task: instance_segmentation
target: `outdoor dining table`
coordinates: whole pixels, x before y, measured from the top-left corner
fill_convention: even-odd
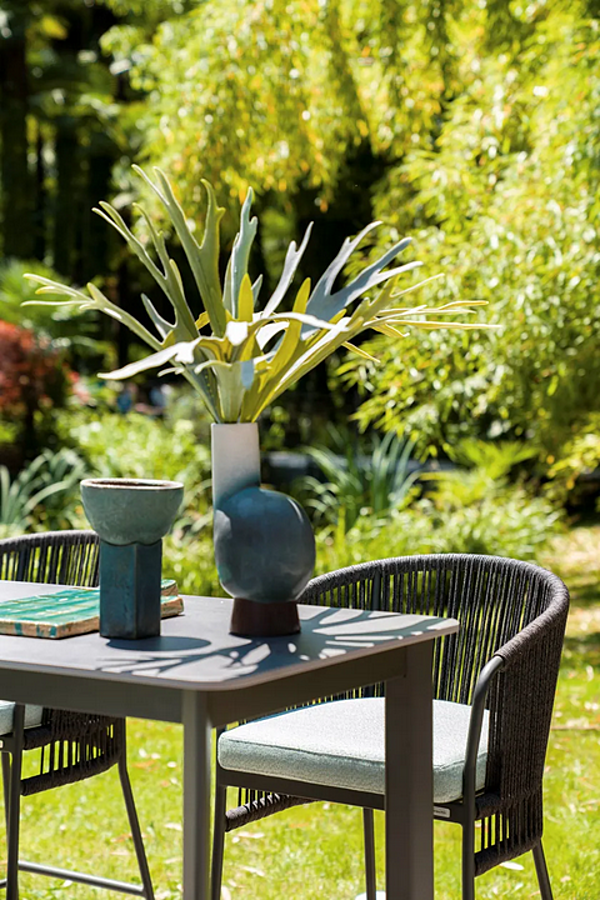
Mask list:
[[[211,729],[244,719],[271,714],[293,705],[331,696],[366,685],[385,682],[386,820],[386,883],[388,900],[433,900],[432,665],[433,639],[459,630],[455,619],[300,605],[301,633],[287,637],[252,639],[230,635],[231,599],[186,596],[184,614],[163,621],[161,637],[132,641],[109,640],[95,632],[59,640],[0,635],[0,696],[5,700],[107,715],[183,723],[184,733],[183,812],[183,900],[209,900],[209,878],[211,774]],[[60,586],[1,582],[0,599],[12,599],[61,590]]]

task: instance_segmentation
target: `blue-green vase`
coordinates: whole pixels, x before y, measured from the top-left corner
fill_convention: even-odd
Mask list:
[[[232,633],[259,636],[295,633],[300,629],[296,602],[312,576],[315,562],[315,543],[311,525],[302,507],[290,496],[260,487],[260,461],[258,427],[256,423],[212,424],[212,451],[215,559],[221,584],[234,599],[231,629]]]
[[[161,626],[161,585],[162,539],[170,529],[183,497],[183,484],[176,482],[143,479],[99,478],[82,480],[81,485],[82,502],[88,519],[100,538],[100,634],[107,638],[140,639],[159,635]]]

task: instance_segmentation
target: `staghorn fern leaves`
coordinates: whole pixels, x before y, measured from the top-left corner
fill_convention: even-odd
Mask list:
[[[263,410],[295,382],[341,346],[372,360],[364,351],[352,344],[352,339],[369,328],[397,338],[405,336],[401,329],[408,325],[423,328],[481,328],[481,323],[471,324],[442,318],[469,313],[483,301],[453,302],[437,308],[395,306],[401,296],[432,279],[395,291],[397,277],[421,265],[418,261],[386,269],[410,243],[409,237],[399,241],[375,262],[364,268],[350,283],[332,293],[335,280],[365,236],[381,223],[373,222],[356,237],[347,240],[312,290],[308,279],[301,285],[290,312],[277,312],[289,289],[311,234],[310,225],[298,249],[293,241],[287,252],[279,283],[262,310],[256,309],[263,276],[252,283],[247,270],[251,246],[257,232],[257,218],[249,218],[253,196],[250,188],[241,211],[240,232],[236,235],[222,288],[219,275],[219,226],[224,210],[218,206],[212,186],[203,180],[208,200],[202,244],[196,240],[166,175],[155,168],[156,183],[136,165],[135,171],[144,179],[160,201],[180,241],[197,286],[204,309],[191,311],[176,263],[170,258],[164,238],[141,207],[156,257],[152,256],[110,203],[102,202],[96,210],[121,236],[150,273],[172,305],[174,321],[170,322],[159,314],[147,296],[142,296],[144,307],[158,338],[134,317],[117,307],[94,284],[87,284],[87,293],[34,274],[24,276],[40,285],[37,293],[68,297],[65,301],[28,301],[32,303],[70,304],[82,311],[95,308],[123,323],[154,351],[144,359],[102,376],[108,378],[127,378],[150,369],[181,373],[201,395],[212,417],[219,422],[255,421]],[[201,333],[209,325],[211,334]]]

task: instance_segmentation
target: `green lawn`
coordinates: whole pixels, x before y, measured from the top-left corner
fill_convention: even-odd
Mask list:
[[[576,529],[556,543],[546,564],[562,575],[572,591],[573,603],[560,678],[546,776],[546,852],[556,900],[596,900],[600,895],[600,567],[600,526]],[[360,811],[315,803],[256,824],[227,837],[224,898],[287,898],[350,900],[363,891]],[[51,859],[58,865],[98,870],[113,878],[136,878],[136,865],[115,771],[83,783],[23,801],[22,854],[36,860]],[[131,773],[158,900],[180,897],[181,845],[181,728],[172,725],[134,721],[129,724],[129,752]],[[502,897],[528,898],[538,896],[530,854],[508,868],[501,867],[477,880],[478,899]],[[436,823],[436,900],[454,900],[460,896],[459,828]],[[23,874],[21,899],[109,897],[108,893]],[[382,816],[377,814],[379,877],[383,885]]]

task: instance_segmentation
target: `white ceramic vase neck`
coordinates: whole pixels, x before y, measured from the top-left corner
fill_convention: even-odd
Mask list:
[[[246,488],[260,486],[260,457],[258,423],[242,423],[224,424],[212,423],[211,428],[212,478],[213,504],[216,509],[232,495]]]

